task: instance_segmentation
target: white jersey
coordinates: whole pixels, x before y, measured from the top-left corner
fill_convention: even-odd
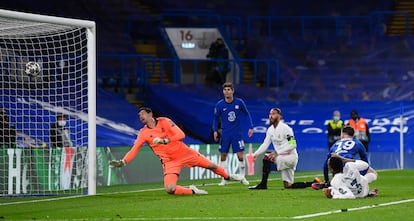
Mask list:
[[[357,198],[362,198],[367,196],[369,192],[369,186],[368,182],[365,177],[361,175],[359,171],[358,166],[355,162],[349,162],[345,164],[343,169],[343,173],[336,173],[330,183],[332,188],[331,194],[334,199],[343,199],[350,198],[348,199]]]
[[[294,141],[294,134],[292,128],[283,122],[281,120],[275,128],[272,124],[267,130],[266,136],[263,142],[260,146],[255,152],[254,155],[259,155],[265,153],[271,143],[273,144],[274,148],[278,155],[276,162],[278,170],[282,170],[288,168],[295,170],[297,163],[298,159],[298,155],[296,149],[296,142],[289,142],[289,140]]]

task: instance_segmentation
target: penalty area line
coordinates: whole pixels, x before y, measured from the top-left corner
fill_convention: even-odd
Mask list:
[[[346,208],[338,210],[335,210],[324,212],[303,215],[291,217],[293,219],[302,219],[314,217],[327,215],[339,213],[344,212],[355,211],[369,209],[378,207],[382,207],[387,206],[401,204],[405,203],[414,202],[414,199],[408,199],[406,200],[396,201],[392,202],[377,204],[359,207],[351,208]]]

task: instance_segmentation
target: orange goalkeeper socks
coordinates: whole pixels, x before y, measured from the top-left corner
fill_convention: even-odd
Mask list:
[[[216,170],[213,170],[213,172],[219,175],[225,179],[225,180],[229,180],[229,174],[225,171],[223,167],[219,166],[218,166]]]
[[[193,191],[189,188],[187,188],[180,186],[177,185],[174,193],[176,195],[188,195],[193,194]]]

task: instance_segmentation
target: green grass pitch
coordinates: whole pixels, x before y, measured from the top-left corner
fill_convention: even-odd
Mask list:
[[[169,195],[163,189],[162,183],[154,183],[130,185],[122,185],[97,188],[97,196],[45,197],[0,197],[0,220],[111,220],[333,220],[338,221],[361,220],[414,220],[414,170],[385,170],[379,172],[378,181],[371,183],[371,187],[377,187],[379,191],[379,197],[350,200],[334,200],[325,198],[322,192],[311,189],[283,189],[279,173],[270,174],[269,189],[265,190],[250,190],[240,183],[232,182],[224,187],[218,187],[219,179],[215,179],[191,181],[179,181],[179,184],[186,186],[192,184],[208,191],[209,195]],[[303,181],[312,180],[314,176],[321,176],[320,172],[307,172],[296,172],[296,181]],[[247,176],[252,185],[257,183],[260,176]]]

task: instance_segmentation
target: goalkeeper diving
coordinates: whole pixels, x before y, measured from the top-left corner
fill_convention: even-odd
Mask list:
[[[133,160],[145,142],[147,143],[156,155],[161,159],[164,176],[164,187],[167,193],[172,194],[207,194],[207,191],[199,189],[196,186],[192,185],[187,188],[176,184],[177,183],[179,175],[183,166],[190,167],[196,166],[208,169],[212,171],[227,180],[235,180],[239,181],[244,177],[234,174],[230,175],[220,166],[212,162],[204,156],[189,147],[181,141],[186,137],[184,133],[170,118],[162,117],[154,118],[152,110],[147,107],[141,107],[138,112],[140,120],[144,125],[139,132],[134,144],[128,153],[120,160],[113,160],[109,162],[111,167],[123,167]]]

